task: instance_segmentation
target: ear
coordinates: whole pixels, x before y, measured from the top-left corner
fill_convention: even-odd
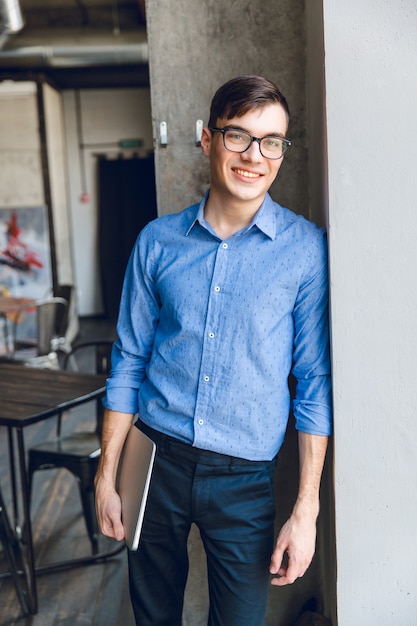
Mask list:
[[[211,145],[212,137],[211,131],[207,128],[209,127],[204,127],[202,131],[201,140],[201,145],[202,151],[205,156],[209,156],[210,154],[210,149]]]

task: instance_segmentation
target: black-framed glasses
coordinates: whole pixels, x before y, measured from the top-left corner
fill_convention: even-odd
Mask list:
[[[254,141],[258,143],[261,155],[269,159],[280,159],[291,144],[290,140],[277,136],[272,135],[259,138],[253,136],[248,132],[241,129],[230,127],[219,128],[215,127],[208,127],[211,132],[220,132],[223,137],[224,147],[229,151],[238,153],[242,153],[249,149]]]

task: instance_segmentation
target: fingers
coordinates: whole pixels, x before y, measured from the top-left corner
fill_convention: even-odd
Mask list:
[[[121,505],[119,495],[115,492],[105,496],[100,496],[97,490],[96,495],[96,502],[97,516],[100,532],[104,535],[116,539],[118,542],[124,538],[124,530],[121,518]]]
[[[289,558],[288,565],[284,565],[277,571],[278,577],[271,579],[271,584],[277,586],[284,586],[289,584],[293,584],[296,580],[304,574],[304,570],[300,570]]]
[[[112,516],[108,515],[100,525],[99,523],[100,532],[107,537],[111,537],[112,539],[116,539],[116,541],[121,541],[125,535],[123,525],[120,517],[116,516]]]
[[[287,563],[286,553],[284,548],[279,548],[278,544],[274,551],[271,557],[270,567],[269,570],[271,574],[283,575],[281,571],[286,572],[286,561]]]
[[[312,521],[309,517],[300,519],[293,515],[283,526],[278,536],[275,549],[271,557],[270,572],[274,576],[271,580],[272,585],[282,586],[294,583],[297,578],[302,577],[308,568],[314,555],[315,547],[315,520]]]
[[[277,586],[283,586],[294,583],[299,578],[303,576],[308,568],[310,561],[306,562],[305,560],[300,561],[296,558],[291,556],[287,553],[285,553],[283,562],[279,568],[277,569],[271,567],[270,570],[271,574],[277,574],[277,577],[271,578],[271,584]]]
[[[289,580],[292,573],[290,567],[290,563],[289,559],[288,554],[285,549],[279,549],[278,545],[271,558],[270,572],[273,576],[276,573],[277,577],[271,579],[271,584],[281,586],[288,584],[290,584]]]

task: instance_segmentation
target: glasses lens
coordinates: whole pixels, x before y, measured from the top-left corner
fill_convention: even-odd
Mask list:
[[[224,145],[227,150],[240,153],[246,151],[250,146],[252,142],[252,137],[248,132],[238,129],[228,128],[230,129],[225,129],[223,133]],[[290,144],[290,142],[275,136],[268,136],[259,140],[254,138],[260,145],[260,150],[262,155],[267,158],[274,159],[280,159]]]
[[[227,150],[238,152],[242,152],[246,150],[249,146],[251,142],[251,136],[247,133],[243,131],[232,129],[228,129],[224,134],[224,143]]]
[[[268,158],[280,158],[286,150],[287,145],[284,141],[279,138],[275,137],[264,137],[261,142],[261,151],[264,156]]]

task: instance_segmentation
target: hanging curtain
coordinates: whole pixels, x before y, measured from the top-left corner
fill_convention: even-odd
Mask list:
[[[154,159],[151,154],[148,158],[114,159],[107,159],[103,158],[98,161],[99,183],[99,238],[100,262],[103,302],[106,316],[113,321],[117,318],[124,273],[134,243],[140,231],[146,224],[157,216],[155,184]]]

